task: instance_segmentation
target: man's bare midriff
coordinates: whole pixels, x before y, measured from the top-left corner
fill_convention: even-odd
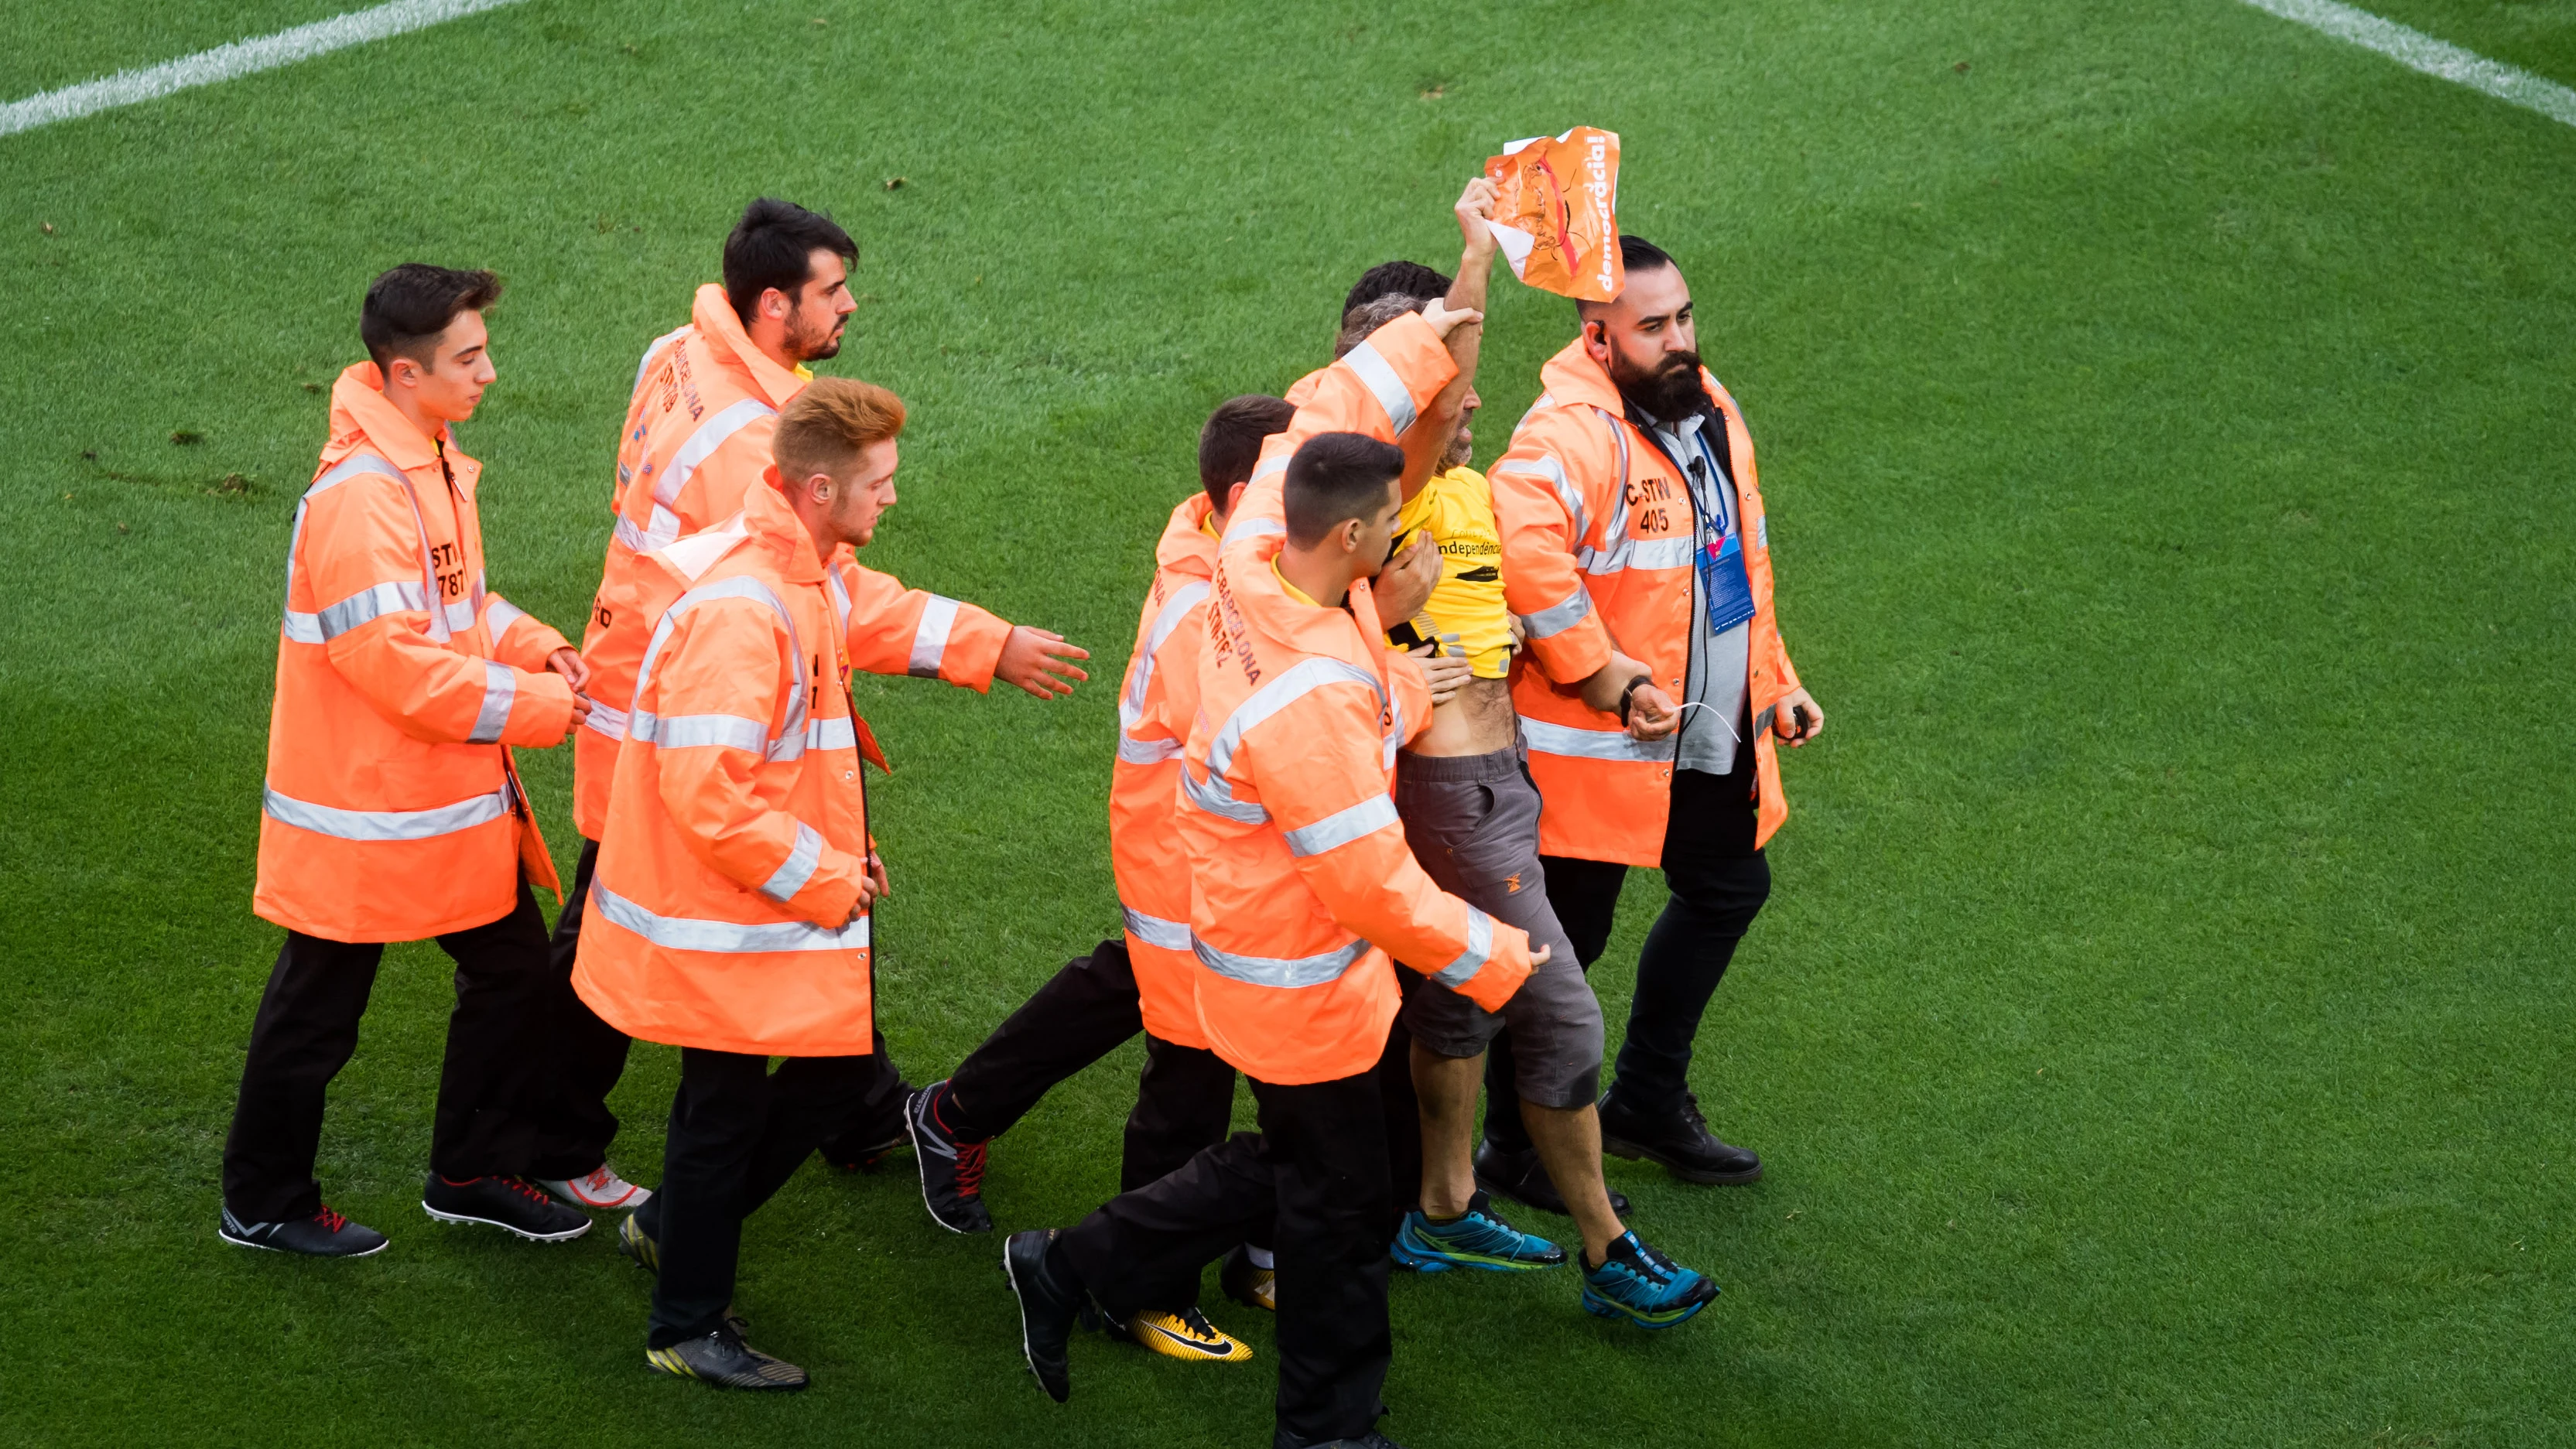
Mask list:
[[[1506,679],[1471,678],[1447,704],[1436,706],[1428,729],[1407,747],[1407,752],[1419,755],[1448,757],[1480,755],[1511,748],[1516,738],[1516,719]]]

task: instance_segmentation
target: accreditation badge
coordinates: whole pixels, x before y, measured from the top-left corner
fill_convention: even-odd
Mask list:
[[[1710,536],[1704,531],[1697,562],[1702,594],[1706,602],[1711,635],[1721,634],[1751,619],[1756,611],[1739,532],[1730,528],[1721,536]]]

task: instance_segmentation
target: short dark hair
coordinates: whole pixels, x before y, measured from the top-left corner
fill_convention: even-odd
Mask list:
[[[1389,295],[1403,295],[1425,300],[1445,296],[1453,284],[1453,279],[1429,266],[1405,260],[1392,260],[1372,267],[1362,274],[1346,295],[1342,310],[1344,317],[1370,302]]]
[[[1311,547],[1348,520],[1367,516],[1384,503],[1386,486],[1401,477],[1406,462],[1402,448],[1356,432],[1327,432],[1302,443],[1288,464],[1284,485],[1285,522],[1289,541],[1300,548]]]
[[[1286,429],[1295,414],[1294,406],[1279,398],[1265,395],[1241,395],[1227,400],[1214,410],[1203,427],[1199,442],[1198,461],[1201,482],[1215,509],[1224,509],[1232,486],[1249,480],[1267,438]]]
[[[401,356],[427,366],[432,364],[434,343],[460,312],[487,310],[501,295],[502,283],[490,270],[462,270],[409,261],[381,273],[371,283],[363,300],[360,324],[361,339],[380,372],[389,369],[391,360]]]
[[[741,321],[747,326],[762,294],[773,287],[792,295],[812,277],[811,253],[823,249],[841,258],[846,266],[855,266],[858,248],[847,232],[829,217],[782,200],[762,197],[751,202],[725,241],[722,256],[722,274],[728,298]]]
[[[1623,275],[1632,275],[1678,266],[1676,260],[1661,248],[1638,236],[1624,233],[1618,238]],[[1578,317],[1588,318],[1593,315],[1593,309],[1604,304],[1577,300]]]

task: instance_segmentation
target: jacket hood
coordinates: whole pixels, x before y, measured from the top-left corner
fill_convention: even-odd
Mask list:
[[[796,372],[773,361],[750,340],[722,285],[708,282],[696,290],[691,321],[718,359],[747,373],[773,406],[784,407],[806,384]]]
[[[1175,506],[1156,548],[1157,573],[1171,573],[1198,580],[1212,579],[1220,547],[1219,540],[1206,534],[1203,525],[1214,509],[1204,490],[1194,493]]]
[[[1349,609],[1316,606],[1292,597],[1275,564],[1285,540],[1273,535],[1256,541],[1250,553],[1237,553],[1224,570],[1233,605],[1251,632],[1296,654],[1341,658],[1368,668],[1385,685],[1383,648],[1372,643],[1383,636],[1370,586],[1365,579],[1352,585]]]
[[[371,360],[347,367],[336,380],[331,393],[330,438],[322,458],[327,465],[358,450],[362,439],[397,467],[406,471],[432,465],[438,458],[437,446],[383,395],[383,375]],[[442,425],[441,434],[447,435],[453,457],[453,435]]]

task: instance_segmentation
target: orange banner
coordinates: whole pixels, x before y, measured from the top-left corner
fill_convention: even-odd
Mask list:
[[[1617,134],[1580,125],[1555,138],[1540,137],[1510,143],[1484,167],[1499,192],[1494,216],[1488,223],[1516,276],[1530,286],[1581,300],[1611,301],[1624,285],[1615,214],[1619,144]]]

